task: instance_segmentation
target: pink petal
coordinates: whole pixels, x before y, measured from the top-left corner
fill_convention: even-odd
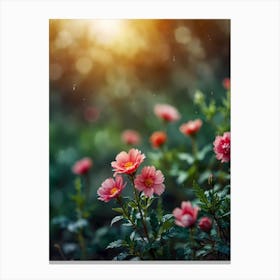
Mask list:
[[[182,216],[182,209],[178,208],[175,208],[173,211],[173,215],[176,219],[180,219]]]
[[[164,192],[165,188],[165,185],[163,184],[155,184],[153,188],[154,188],[154,192],[159,195],[160,195]]]

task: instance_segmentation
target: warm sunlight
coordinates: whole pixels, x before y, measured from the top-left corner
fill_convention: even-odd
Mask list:
[[[110,44],[114,42],[124,31],[124,26],[125,28],[124,22],[120,20],[115,20],[111,19],[109,20],[92,20],[91,23],[92,32],[95,36],[98,42],[104,44]]]

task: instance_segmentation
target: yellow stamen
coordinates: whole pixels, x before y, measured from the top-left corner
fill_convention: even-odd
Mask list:
[[[133,164],[132,162],[126,162],[124,165],[125,168],[129,168],[134,165]]]
[[[117,187],[113,187],[110,191],[111,196],[112,195],[115,195],[119,190]]]
[[[145,184],[147,187],[151,187],[153,185],[154,181],[150,178],[149,178],[145,180]]]

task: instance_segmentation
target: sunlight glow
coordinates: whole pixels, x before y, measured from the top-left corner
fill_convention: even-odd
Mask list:
[[[93,20],[91,25],[93,33],[95,36],[98,42],[104,44],[110,44],[114,42],[119,36],[121,36],[124,31],[124,24],[122,20]]]

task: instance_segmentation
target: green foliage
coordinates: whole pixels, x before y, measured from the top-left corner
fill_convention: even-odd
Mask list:
[[[111,224],[111,226],[115,223],[123,219],[123,216],[116,216],[112,219]]]
[[[111,242],[106,248],[106,249],[110,249],[122,247],[126,247],[129,245],[123,240],[118,240]]]

